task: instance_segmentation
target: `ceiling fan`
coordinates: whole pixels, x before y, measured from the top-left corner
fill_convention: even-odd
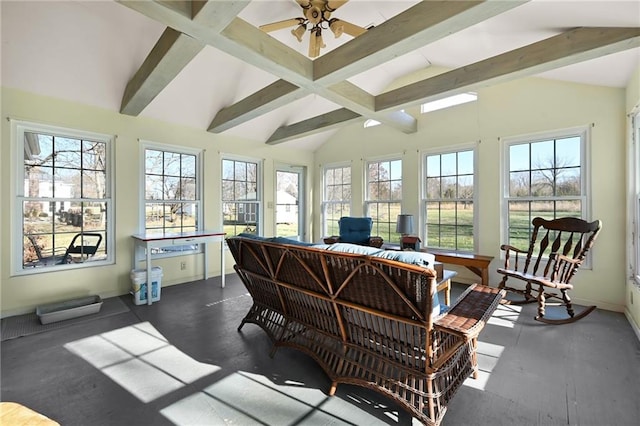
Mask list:
[[[325,47],[322,37],[322,31],[327,29],[331,30],[336,38],[340,37],[344,33],[356,37],[367,31],[367,29],[343,20],[335,18],[331,18],[331,14],[341,6],[348,2],[348,0],[294,0],[300,5],[303,10],[303,17],[294,18],[262,25],[258,28],[266,32],[269,32],[291,27],[296,26],[291,32],[300,43],[306,31],[310,31],[310,38],[308,56],[314,58],[318,56],[321,48]]]

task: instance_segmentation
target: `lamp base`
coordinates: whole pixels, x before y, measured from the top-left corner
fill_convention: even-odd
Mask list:
[[[419,237],[415,236],[407,235],[403,236],[401,236],[400,241],[400,246],[402,250],[407,250],[420,251],[421,247],[420,246],[421,241]]]

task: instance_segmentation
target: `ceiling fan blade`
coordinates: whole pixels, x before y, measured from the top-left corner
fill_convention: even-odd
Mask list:
[[[294,26],[299,25],[304,21],[302,18],[293,18],[285,20],[271,23],[259,26],[260,29],[265,32],[269,32],[287,28]]]
[[[329,0],[327,3],[327,8],[331,11],[333,11],[337,9],[347,3],[350,0]]]
[[[298,5],[304,9],[310,8],[311,4],[310,0],[295,0]]]
[[[342,26],[342,31],[347,34],[351,35],[352,37],[356,37],[366,32],[368,30],[367,29],[351,23],[340,19],[336,19],[336,22]]]

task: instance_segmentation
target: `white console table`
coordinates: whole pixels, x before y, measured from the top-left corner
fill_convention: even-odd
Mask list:
[[[225,267],[224,254],[225,250],[224,243],[226,233],[219,231],[197,231],[193,232],[164,234],[141,234],[131,235],[134,241],[133,262],[133,269],[135,269],[139,261],[146,260],[147,304],[152,305],[152,285],[151,276],[152,272],[151,259],[151,249],[156,248],[195,244],[202,244],[204,255],[204,279],[208,279],[208,243],[219,241],[221,252],[220,258],[221,266],[221,286],[225,288]]]

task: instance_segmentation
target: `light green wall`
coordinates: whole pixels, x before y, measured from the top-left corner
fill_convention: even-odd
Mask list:
[[[131,117],[107,110],[23,92],[2,87],[2,138],[0,166],[1,177],[0,194],[4,204],[0,218],[0,233],[3,242],[0,246],[1,309],[3,317],[31,311],[38,305],[89,295],[97,294],[104,298],[128,293],[131,284],[129,274],[132,267],[132,242],[131,235],[138,232],[140,185],[139,180],[140,140],[205,149],[204,162],[204,220],[206,229],[220,229],[222,221],[220,203],[221,153],[245,156],[264,160],[264,206],[275,197],[274,183],[275,165],[281,163],[307,167],[308,173],[307,182],[313,182],[313,153],[285,147],[272,147],[263,143],[209,133],[204,130],[181,126],[139,117]],[[10,133],[10,124],[6,117],[22,120],[112,135],[116,135],[115,150],[115,238],[116,260],[114,265],[14,277],[10,276],[11,225],[10,204],[12,205],[10,185],[14,184],[15,150]],[[203,265],[203,255],[163,259],[153,264],[164,267],[163,286],[200,279]],[[209,260],[209,275],[220,275],[219,248],[211,245]],[[275,229],[273,208],[265,208],[263,235],[273,235]],[[225,268],[227,273],[232,272],[233,259],[228,254]],[[181,271],[178,264],[182,261],[187,261],[187,270]],[[306,216],[311,217],[310,204]],[[310,224],[306,232],[310,236]],[[307,191],[312,190],[307,183]]]
[[[634,165],[636,158],[636,152],[633,146],[633,137],[630,131],[627,136],[627,180],[626,191],[628,202],[626,211],[628,212],[627,225],[629,230],[626,234],[627,260],[624,265],[634,265],[634,247],[632,239],[632,235],[634,223],[635,204],[636,200],[635,175]],[[632,278],[628,278],[626,286],[626,313],[640,339],[640,287]],[[628,113],[627,128],[631,129],[632,123],[631,119],[632,115],[640,112],[640,67],[638,67],[634,73],[627,86],[626,95],[626,107],[625,111]],[[627,269],[629,277],[633,277],[634,273],[632,266]]]
[[[499,246],[506,240],[501,233],[501,156],[502,138],[589,125],[591,133],[591,153],[592,217],[603,220],[604,226],[593,251],[593,270],[580,270],[572,298],[578,303],[595,303],[601,308],[622,311],[625,303],[625,269],[624,265],[625,211],[624,171],[625,157],[625,90],[531,78],[478,90],[479,101],[422,115],[415,110],[408,111],[418,118],[418,133],[406,135],[383,126],[364,129],[361,123],[354,123],[336,132],[332,138],[316,152],[316,168],[320,174],[323,165],[348,160],[353,164],[353,176],[363,176],[364,160],[381,156],[397,154],[403,157],[403,212],[417,214],[419,210],[420,154],[428,150],[479,142],[477,178],[479,200],[477,204],[479,253],[495,256],[491,269],[491,281],[497,283],[499,278],[495,270],[500,264]],[[358,179],[354,177],[353,204],[354,215],[363,212],[363,192]],[[315,193],[321,195],[321,178],[315,181]],[[320,230],[320,216],[315,214],[315,229]],[[460,276],[465,280],[474,277],[460,270]],[[321,202],[318,195],[316,205]]]

